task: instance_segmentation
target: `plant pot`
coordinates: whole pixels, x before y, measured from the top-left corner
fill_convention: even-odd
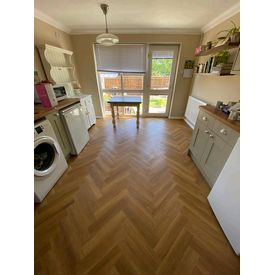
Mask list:
[[[193,74],[193,69],[184,69],[183,76],[183,78],[192,78]]]
[[[240,43],[240,32],[235,32],[237,33],[233,33],[230,37],[230,42],[233,44],[239,45]]]
[[[212,48],[212,42],[210,40],[209,42],[207,42],[206,46],[208,47],[206,49],[208,50]]]

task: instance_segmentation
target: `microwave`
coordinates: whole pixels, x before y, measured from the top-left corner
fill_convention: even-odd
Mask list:
[[[62,100],[66,98],[74,97],[76,96],[74,90],[74,89],[71,83],[65,83],[63,84],[57,84],[53,86],[53,89],[56,97],[58,101]]]
[[[66,91],[66,86],[62,84],[63,85],[57,84],[59,85],[54,85],[53,88],[57,101],[60,101],[66,98],[67,98],[68,94],[67,89]]]

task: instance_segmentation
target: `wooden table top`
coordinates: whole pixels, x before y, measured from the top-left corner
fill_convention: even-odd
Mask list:
[[[109,103],[135,103],[139,104],[137,103],[142,103],[141,97],[126,96],[122,97],[118,96],[114,96],[116,97],[112,97],[108,102]]]
[[[240,121],[234,120],[230,120],[228,119],[228,115],[221,111],[216,109],[215,107],[210,105],[205,105],[207,106],[200,106],[200,108],[204,111],[208,113],[214,117],[219,120],[223,123],[230,127],[234,130],[240,133]]]
[[[69,98],[59,101],[57,106],[50,108],[46,108],[41,105],[43,104],[35,104],[34,107],[34,121],[36,121],[40,119],[53,112],[57,112],[60,110],[69,106],[77,103],[81,101],[80,100],[79,98]]]

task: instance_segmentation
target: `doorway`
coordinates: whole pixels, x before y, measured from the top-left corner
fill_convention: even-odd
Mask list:
[[[144,112],[145,116],[149,116],[168,117],[169,112],[170,108],[173,89],[174,85],[178,52],[178,45],[149,45],[148,65],[147,84],[147,90],[144,95],[144,103],[145,107]]]

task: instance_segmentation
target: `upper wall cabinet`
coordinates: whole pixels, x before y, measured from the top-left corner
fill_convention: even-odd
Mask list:
[[[38,47],[40,55],[46,75],[49,81],[54,84],[58,84],[71,83],[74,88],[78,88],[78,84],[75,75],[75,70],[74,65],[72,61],[72,56],[73,52],[71,51],[45,44],[45,45]]]

